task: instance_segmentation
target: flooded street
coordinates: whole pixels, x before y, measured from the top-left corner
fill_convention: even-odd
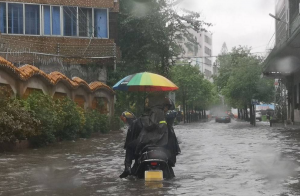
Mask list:
[[[165,181],[155,186],[148,186],[143,180],[129,179],[122,179],[118,177],[123,169],[124,152],[123,147],[125,132],[115,132],[99,137],[86,140],[81,139],[75,142],[66,142],[50,147],[34,150],[27,150],[22,152],[6,154],[0,154],[0,195],[78,195],[120,195],[124,196],[153,195],[196,195],[241,196],[278,195],[282,196],[291,195],[300,195],[300,188],[298,179],[300,168],[300,141],[299,132],[291,131],[286,131],[282,128],[270,128],[267,123],[257,123],[257,127],[252,127],[247,123],[234,121],[229,124],[221,124],[212,122],[175,126],[175,131],[178,137],[182,153],[178,158],[177,164],[174,170],[176,179]]]

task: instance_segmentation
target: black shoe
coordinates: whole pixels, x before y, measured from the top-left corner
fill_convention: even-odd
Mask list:
[[[125,170],[123,172],[119,177],[121,178],[125,178],[129,175],[131,175],[131,168],[129,167],[125,167]]]

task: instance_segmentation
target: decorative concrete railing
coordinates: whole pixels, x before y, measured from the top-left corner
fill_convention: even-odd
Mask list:
[[[11,89],[15,96],[24,97],[28,96],[31,92],[35,90],[40,91],[53,97],[59,97],[63,96],[68,97],[78,103],[82,107],[86,109],[91,108],[95,109],[97,100],[103,101],[108,105],[104,107],[107,108],[107,113],[111,115],[113,114],[114,106],[114,97],[115,93],[110,87],[103,83],[98,81],[93,82],[89,84],[85,81],[80,78],[76,77],[72,78],[72,80],[67,77],[59,72],[54,72],[47,74],[39,69],[31,65],[25,65],[19,68],[13,65],[13,64],[1,57],[0,58],[0,85],[4,85]]]

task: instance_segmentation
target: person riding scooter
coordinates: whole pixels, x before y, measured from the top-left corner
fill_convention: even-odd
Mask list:
[[[169,99],[165,98],[163,94],[150,94],[145,101],[145,114],[140,117],[133,122],[128,131],[125,144],[126,151],[125,160],[125,168],[124,172],[120,176],[120,178],[124,178],[131,174],[131,167],[132,161],[142,150],[144,148],[152,145],[164,147],[168,147],[169,136],[168,135],[169,131],[167,123],[165,117],[165,111],[169,110],[170,104]]]

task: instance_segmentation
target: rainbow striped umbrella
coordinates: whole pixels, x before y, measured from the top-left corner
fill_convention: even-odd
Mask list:
[[[141,72],[143,73],[138,73],[131,75],[127,76],[114,85],[113,88],[114,90],[129,91],[148,91],[146,92],[155,91],[170,91],[177,90],[178,88],[175,84],[168,79],[160,75],[152,73],[146,72]]]

